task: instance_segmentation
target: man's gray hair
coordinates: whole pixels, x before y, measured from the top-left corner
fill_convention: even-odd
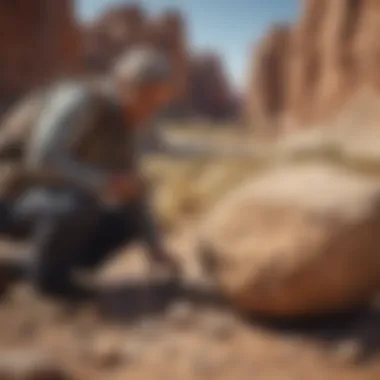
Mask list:
[[[169,81],[172,76],[172,70],[170,58],[154,49],[146,48],[135,48],[137,49],[129,50],[118,59],[114,68],[114,76],[118,82],[134,86],[139,86],[157,82],[162,82]]]

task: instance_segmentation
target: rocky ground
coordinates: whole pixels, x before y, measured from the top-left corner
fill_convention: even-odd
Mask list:
[[[98,276],[100,292],[96,301],[83,305],[65,304],[42,299],[31,292],[26,284],[17,286],[2,300],[0,308],[0,379],[157,379],[230,379],[234,378],[268,380],[322,380],[337,379],[341,380],[378,379],[380,375],[380,361],[378,355],[380,318],[375,308],[314,321],[267,322],[261,321],[235,314],[201,277],[195,265],[192,232],[185,230],[170,241],[170,245],[180,254],[187,271],[183,285],[175,289],[171,285],[147,276],[142,256],[133,253],[111,263]]]
[[[146,265],[138,247],[131,247],[128,252],[107,265],[96,277],[100,291],[96,300],[87,304],[77,305],[53,302],[35,295],[25,283],[17,286],[0,302],[0,380],[21,379],[25,380],[94,379],[210,379],[307,380],[375,380],[380,379],[380,314],[375,305],[354,312],[313,321],[263,321],[235,313],[208,284],[197,265],[195,240],[196,228],[187,222],[185,228],[178,229],[178,220],[188,219],[200,210],[206,210],[229,189],[267,166],[259,162],[212,160],[155,160],[148,173],[153,173],[159,215],[168,224],[168,245],[181,259],[186,270],[184,282],[176,288],[162,280],[153,279],[147,274]],[[10,246],[1,244],[0,251],[6,251]],[[379,176],[380,170],[377,165],[373,174]]]

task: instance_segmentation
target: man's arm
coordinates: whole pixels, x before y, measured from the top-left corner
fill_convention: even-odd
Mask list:
[[[139,213],[140,216],[139,221],[141,230],[141,237],[148,249],[148,253],[153,263],[169,270],[176,279],[181,273],[180,263],[171,255],[167,252],[162,240],[162,236],[152,208],[148,201],[148,197],[144,197],[141,202]],[[157,270],[154,265],[154,270]]]
[[[96,117],[96,107],[90,94],[82,87],[68,84],[61,87],[50,99],[43,114],[38,123],[37,129],[34,135],[28,150],[27,161],[27,167],[33,170],[40,169],[54,172],[73,182],[90,188],[95,191],[99,190],[106,184],[109,174],[79,162],[72,157],[72,148],[79,140],[87,129],[91,127],[92,117]]]

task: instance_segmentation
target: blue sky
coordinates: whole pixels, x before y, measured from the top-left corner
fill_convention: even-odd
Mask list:
[[[182,11],[187,18],[190,41],[193,47],[202,50],[214,49],[224,58],[227,69],[235,86],[242,88],[244,84],[250,50],[257,39],[261,37],[272,23],[280,21],[292,21],[298,16],[299,6],[299,0],[143,0],[139,2],[150,12],[154,13],[159,12],[169,7],[175,7]],[[78,15],[83,19],[90,19],[94,17],[111,4],[124,3],[136,3],[136,0],[77,0],[78,8]]]

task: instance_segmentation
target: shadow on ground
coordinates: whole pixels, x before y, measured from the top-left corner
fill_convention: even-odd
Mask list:
[[[207,288],[199,284],[177,284],[169,282],[159,281],[149,283],[129,280],[102,288],[95,302],[100,314],[105,320],[126,323],[133,323],[143,317],[164,315],[168,308],[177,302],[183,301],[193,305],[200,310],[204,308],[213,308],[225,313],[234,313],[227,301],[212,288]],[[360,347],[360,352],[356,360],[362,362],[369,360],[380,352],[380,310],[369,306],[363,306],[356,309],[336,314],[311,318],[283,319],[269,319],[257,316],[240,316],[241,322],[252,328],[263,328],[281,334],[301,337],[315,340],[330,344],[348,341],[355,341]]]
[[[290,334],[294,336],[300,336],[320,341],[324,343],[333,344],[341,342],[355,342],[360,349],[355,358],[356,362],[364,362],[369,360],[380,352],[380,310],[368,305],[363,305],[357,308],[338,313],[314,317],[278,319],[269,319],[261,317],[248,317],[249,323],[258,324],[264,327],[283,334]]]
[[[196,284],[190,284],[176,283],[169,281],[155,281],[147,282],[134,280],[129,280],[104,287],[98,292],[95,302],[101,314],[105,319],[122,322],[130,323],[140,319],[142,317],[163,315],[172,304],[183,301],[191,304],[197,307],[208,307],[220,309],[225,311],[229,310],[228,303],[213,289]]]

